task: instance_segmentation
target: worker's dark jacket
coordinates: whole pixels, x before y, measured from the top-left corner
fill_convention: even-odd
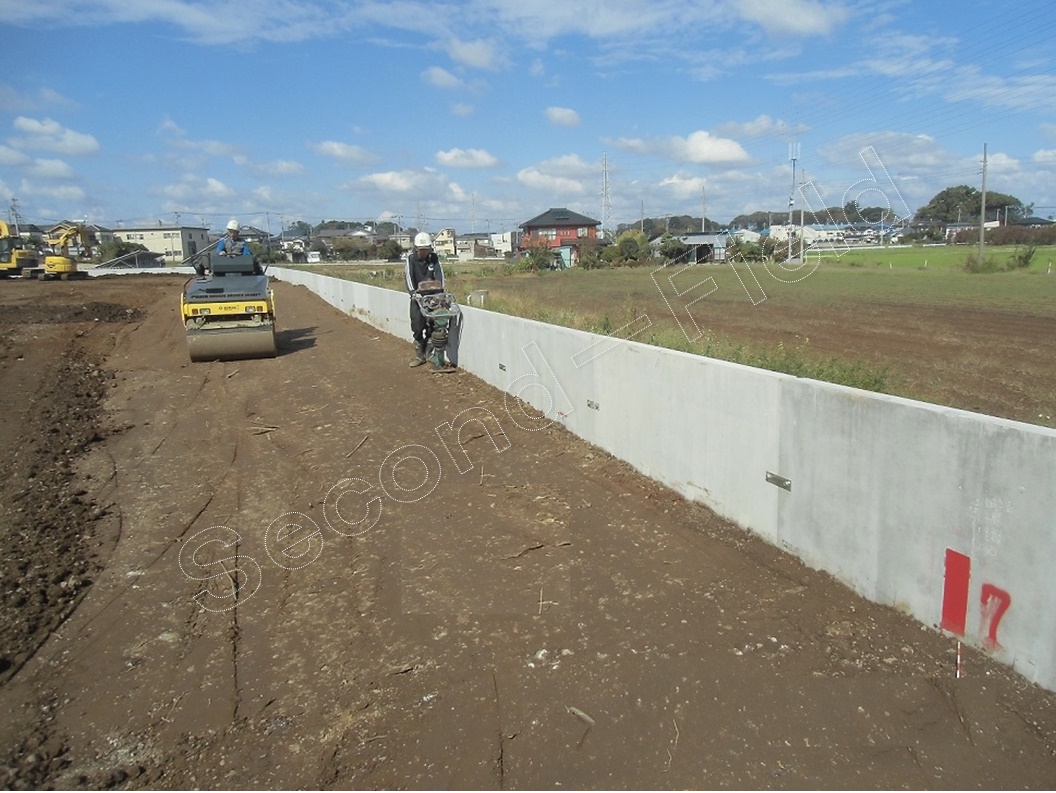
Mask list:
[[[421,282],[431,280],[439,281],[443,286],[444,278],[442,268],[438,257],[435,252],[431,252],[424,260],[418,258],[417,251],[410,251],[405,264],[405,272],[406,286],[409,294],[413,294]],[[410,302],[410,318],[413,337],[419,345],[420,350],[424,350],[425,340],[429,332],[426,319],[422,314],[419,304],[412,298]]]
[[[420,260],[416,251],[411,251],[408,255],[405,265],[406,286],[409,294],[415,292],[422,281],[434,280],[443,285],[444,281],[442,266],[436,253],[431,251],[425,260]]]

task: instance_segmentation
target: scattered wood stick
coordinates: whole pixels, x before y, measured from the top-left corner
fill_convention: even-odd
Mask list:
[[[369,433],[364,436],[364,437],[350,452],[345,455],[346,459],[350,457],[366,442],[369,437]]]
[[[503,561],[504,560],[509,560],[519,558],[527,553],[531,551],[537,550],[546,547],[544,543],[539,543],[527,547],[515,555],[504,557]]]
[[[567,711],[587,724],[591,727],[595,726],[596,723],[594,719],[582,710],[573,706],[566,706]]]

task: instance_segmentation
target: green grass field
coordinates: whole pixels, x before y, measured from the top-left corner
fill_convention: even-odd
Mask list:
[[[977,308],[1013,311],[1034,316],[1056,317],[1056,246],[1038,248],[1030,268],[1013,272],[970,273],[962,269],[966,258],[975,250],[962,245],[854,251],[837,256],[810,257],[806,265],[725,265],[685,268],[667,267],[658,278],[673,276],[676,287],[685,288],[701,277],[714,277],[718,290],[707,300],[751,303],[766,300],[807,307],[832,305],[883,304]],[[516,301],[531,319],[558,312],[586,317],[604,307],[610,316],[635,303],[650,303],[660,294],[650,274],[655,268],[622,268],[586,271],[576,269],[536,274],[514,272],[496,260],[444,264],[449,288],[463,301],[469,292],[481,289],[497,292],[495,297]],[[399,290],[403,289],[402,264],[375,264],[360,266],[316,266],[303,269]],[[1014,248],[987,248],[987,255],[1001,261],[1012,254]]]
[[[967,245],[860,251],[815,259],[797,267],[773,264],[652,267],[532,272],[518,272],[492,260],[445,264],[448,288],[463,304],[471,291],[487,290],[485,309],[625,338],[648,317],[649,328],[634,336],[634,340],[781,372],[985,412],[1053,426],[1056,369],[1045,349],[1056,349],[1056,275],[1048,263],[1056,263],[1056,247],[1038,248],[1030,268],[1005,272],[969,273],[962,266],[971,252]],[[402,263],[317,266],[304,269],[403,291]],[[999,260],[1015,251],[1011,248],[987,248],[986,255]],[[1051,321],[1054,336],[1049,342],[1045,328]],[[690,310],[683,307],[696,297],[702,297]],[[986,401],[973,399],[986,390]]]

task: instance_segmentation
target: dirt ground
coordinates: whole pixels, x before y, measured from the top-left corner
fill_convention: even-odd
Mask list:
[[[894,611],[865,602],[834,581],[650,481],[556,426],[530,433],[508,419],[502,394],[465,372],[439,376],[407,367],[411,347],[331,308],[304,289],[277,283],[280,355],[272,360],[189,364],[178,314],[179,277],[126,275],[76,283],[0,282],[0,547],[3,580],[0,619],[0,774],[6,788],[123,789],[373,789],[1052,788],[1056,778],[1056,699],[978,652],[965,650],[963,677],[955,678],[956,643]],[[436,429],[460,416],[488,419],[466,425],[470,460],[448,457]]]

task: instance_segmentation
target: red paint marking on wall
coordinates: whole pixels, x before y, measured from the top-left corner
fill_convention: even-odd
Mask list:
[[[941,628],[957,635],[963,636],[966,628],[969,594],[969,584],[971,565],[970,557],[948,548],[945,555],[945,566]]]
[[[981,633],[985,633],[983,644],[988,648],[992,649],[1000,646],[997,640],[997,632],[1000,621],[1011,604],[1011,598],[1008,592],[990,584],[983,584],[981,592],[982,618]]]

